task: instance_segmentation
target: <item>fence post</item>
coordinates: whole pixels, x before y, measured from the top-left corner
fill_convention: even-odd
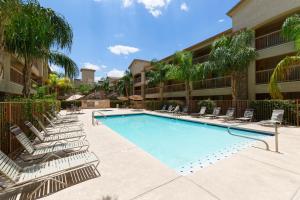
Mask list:
[[[297,99],[296,102],[296,115],[297,123],[297,127],[299,127],[299,99]]]

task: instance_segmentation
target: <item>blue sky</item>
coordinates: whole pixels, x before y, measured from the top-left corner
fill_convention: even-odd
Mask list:
[[[240,0],[40,0],[41,4],[46,7],[50,7],[64,16],[71,25],[74,33],[74,40],[72,50],[69,56],[77,63],[80,68],[84,67],[96,69],[96,75],[97,79],[108,75],[113,76],[121,75],[128,67],[132,60],[136,58],[149,60],[156,59],[160,59],[170,55],[176,51],[180,50],[199,42],[231,27],[231,19],[225,14]]]

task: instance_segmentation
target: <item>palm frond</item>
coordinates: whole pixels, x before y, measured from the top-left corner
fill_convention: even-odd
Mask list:
[[[277,82],[285,77],[287,73],[291,66],[298,65],[300,64],[300,56],[289,56],[291,57],[287,57],[280,62],[276,67],[271,77],[269,85],[269,91],[271,95],[272,98],[277,99],[282,99],[283,97],[281,93],[280,89]]]
[[[48,54],[49,62],[50,64],[54,64],[61,67],[65,70],[65,76],[70,78],[74,78],[79,75],[79,70],[76,64],[72,59],[65,55],[61,53],[57,52],[51,52]]]

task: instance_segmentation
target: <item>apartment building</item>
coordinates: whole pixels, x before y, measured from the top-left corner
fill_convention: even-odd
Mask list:
[[[251,29],[255,31],[255,40],[253,44],[257,51],[258,55],[257,59],[249,65],[247,79],[245,83],[248,89],[245,91],[249,99],[264,99],[269,98],[268,85],[271,75],[278,62],[285,57],[289,55],[294,55],[296,52],[293,42],[285,40],[281,35],[280,31],[283,23],[286,18],[296,13],[300,13],[300,0],[290,0],[286,1],[278,0],[242,0],[226,14],[232,18],[232,28],[214,36],[193,46],[189,47],[184,50],[193,52],[195,63],[200,63],[208,60],[211,45],[213,41],[222,35],[227,35],[246,28]],[[207,80],[191,82],[193,99],[211,99],[222,100],[231,99],[231,77],[227,76],[218,76],[218,74],[212,74]],[[129,67],[134,77],[135,83],[135,91],[147,99],[155,99],[159,98],[159,87],[148,87],[145,75],[145,71],[151,69],[149,62],[139,60],[135,60]],[[300,98],[300,66],[292,66],[290,72],[279,84],[285,98],[287,99]],[[173,81],[168,81],[164,87],[164,97],[167,99],[184,99],[185,93],[185,87],[184,83]],[[171,59],[171,55],[161,60],[168,63]]]
[[[20,59],[13,55],[5,52],[0,52],[0,99],[7,95],[21,95],[23,88],[23,72],[24,62]],[[35,94],[35,87],[42,84],[46,81],[48,77],[49,69],[48,64],[42,60],[37,60],[33,65],[31,71],[32,71],[31,78],[32,87],[31,92]]]

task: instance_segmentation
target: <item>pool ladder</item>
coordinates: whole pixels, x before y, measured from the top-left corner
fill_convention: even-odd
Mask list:
[[[93,111],[92,114],[92,123],[94,127],[95,125],[95,113],[99,113],[102,117],[106,118],[107,116],[99,110],[95,110],[97,111]]]
[[[266,150],[269,151],[270,150],[269,145],[266,141],[261,139],[255,138],[254,138],[247,136],[235,134],[231,132],[230,127],[227,127],[227,132],[231,135],[233,136],[245,138],[258,141],[263,142],[266,146]]]

